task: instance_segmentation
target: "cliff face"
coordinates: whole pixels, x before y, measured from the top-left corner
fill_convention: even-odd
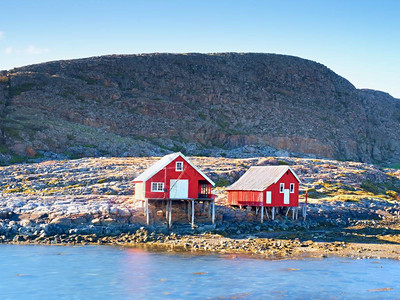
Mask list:
[[[204,154],[219,154],[237,156],[272,155],[279,150],[322,157],[384,163],[400,162],[400,101],[382,92],[357,89],[346,80],[320,64],[299,58],[272,54],[247,54],[225,53],[221,54],[162,54],[105,56],[76,60],[51,62],[19,68],[2,72],[0,86],[0,104],[2,144],[0,151],[32,156],[39,151],[59,153],[69,156],[130,155],[159,155],[169,151],[182,150],[189,155]]]

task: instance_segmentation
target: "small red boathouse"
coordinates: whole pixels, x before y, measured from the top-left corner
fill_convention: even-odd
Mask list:
[[[195,202],[211,202],[213,213],[213,224],[214,222],[214,196],[212,193],[212,187],[216,184],[209,178],[188,159],[181,152],[177,152],[165,156],[132,181],[135,187],[134,199],[146,202],[147,223],[149,223],[149,218],[148,205],[149,201],[166,201],[166,214],[169,220],[169,225],[171,226],[172,201],[184,201],[188,202],[188,208],[191,204],[192,212],[192,226],[194,221],[194,206]]]
[[[293,170],[288,166],[253,166],[237,181],[229,187],[227,188],[228,196],[228,205],[237,206],[252,206],[259,208],[269,207],[273,208],[277,207],[289,207],[299,207],[299,188],[300,180]],[[274,217],[275,209],[272,209],[272,214]],[[264,210],[261,209],[262,215]]]

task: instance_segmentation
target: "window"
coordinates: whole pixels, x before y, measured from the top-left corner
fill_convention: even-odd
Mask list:
[[[294,193],[295,185],[296,184],[292,183],[290,185],[290,193]]]
[[[160,182],[152,182],[151,189],[152,192],[164,192],[164,183]]]
[[[283,193],[284,191],[284,183],[280,183],[280,193]]]
[[[183,162],[176,162],[176,171],[183,171]]]

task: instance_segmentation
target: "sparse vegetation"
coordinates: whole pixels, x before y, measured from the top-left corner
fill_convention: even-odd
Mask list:
[[[6,76],[2,76],[4,75],[0,76],[0,83],[4,83],[9,82],[9,78]]]
[[[395,163],[397,164],[392,165],[392,168],[396,169],[400,169],[400,163]]]
[[[361,187],[362,188],[365,190],[374,194],[379,194],[379,187],[369,180],[366,180],[362,182]]]
[[[24,84],[17,86],[12,86],[9,90],[10,95],[11,97],[19,95],[24,92],[31,90],[37,85],[33,83],[24,83]]]
[[[231,184],[230,183],[227,179],[222,179],[218,180],[215,184],[216,184],[216,187],[225,187]]]

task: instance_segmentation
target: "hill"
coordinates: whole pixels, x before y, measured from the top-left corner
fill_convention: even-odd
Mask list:
[[[86,156],[152,156],[182,149],[188,155],[215,155],[242,157],[292,155],[330,158],[387,164],[400,163],[400,101],[383,92],[356,89],[351,83],[319,63],[295,57],[271,54],[244,53],[198,54],[180,54],[114,55],[38,64],[0,72],[0,161],[16,162],[24,158],[37,156],[74,158]]]

